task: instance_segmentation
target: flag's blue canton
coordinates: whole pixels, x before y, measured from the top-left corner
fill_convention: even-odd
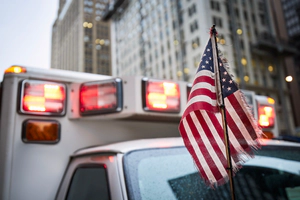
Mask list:
[[[224,97],[224,98],[232,94],[238,90],[238,88],[236,84],[232,79],[230,75],[226,70],[224,67],[222,62],[220,58],[218,58],[218,60],[221,76],[221,80],[222,90]],[[212,44],[211,40],[209,40],[209,41],[204,52],[198,68],[198,72],[202,70],[209,70],[213,73],[214,73],[214,69]]]
[[[232,79],[230,74],[228,73],[223,65],[223,64],[220,58],[218,58],[220,71],[221,75],[221,82],[222,90],[224,97],[225,98],[230,95],[237,91],[238,89],[237,85],[236,84]]]
[[[203,54],[197,71],[198,72],[202,70],[209,70],[214,73],[213,61],[212,44],[210,39]]]

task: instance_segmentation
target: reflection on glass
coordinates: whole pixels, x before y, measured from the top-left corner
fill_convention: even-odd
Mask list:
[[[128,187],[130,199],[191,199],[215,200],[226,199],[231,199],[229,184],[222,185],[213,189],[205,185],[200,176],[189,154],[185,148],[160,149],[137,151],[132,152],[126,155],[124,159],[125,176]],[[300,198],[300,177],[299,173],[300,167],[300,149],[295,147],[278,147],[267,146],[257,152],[256,157],[247,162],[234,178],[235,190],[235,195],[236,199],[268,199],[272,200],[277,199],[284,199],[291,200]]]

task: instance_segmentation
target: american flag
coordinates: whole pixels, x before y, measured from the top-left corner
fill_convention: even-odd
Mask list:
[[[232,80],[231,76],[227,71],[224,66],[221,59],[217,55],[217,50],[213,36],[211,36],[203,54],[194,80],[187,104],[179,125],[179,130],[184,141],[185,145],[192,157],[199,171],[201,176],[207,184],[213,187],[219,185],[226,183],[229,178],[226,149],[224,138],[223,121],[220,108],[220,95],[223,95],[226,112],[227,130],[230,146],[231,160],[233,173],[237,172],[241,165],[245,160],[244,158],[253,157],[252,149],[259,147],[258,139],[262,133],[253,117],[250,109],[244,100],[242,92],[238,89],[237,84]]]

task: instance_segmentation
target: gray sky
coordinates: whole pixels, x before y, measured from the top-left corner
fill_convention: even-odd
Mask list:
[[[0,33],[0,80],[2,80],[4,70],[12,65],[19,65],[44,68],[50,68],[51,48],[51,36],[52,26],[57,15],[58,5],[59,0],[0,0],[0,26],[1,24]]]

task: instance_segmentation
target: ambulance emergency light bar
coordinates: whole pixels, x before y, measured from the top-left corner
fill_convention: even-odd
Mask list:
[[[134,91],[129,88],[127,88],[126,94],[123,90],[124,88],[122,79],[118,78],[115,79],[105,80],[89,82],[81,84],[79,91],[80,101],[80,115],[83,116],[105,114],[119,112],[123,111],[124,103],[123,101],[124,97],[123,95],[130,96],[132,104],[134,101],[134,96],[137,95],[141,97],[139,100],[142,101],[142,106],[144,111],[148,112],[152,112],[175,113],[180,113],[180,98],[179,85],[175,82],[159,80],[149,79],[148,78],[140,79],[141,83],[141,91]]]
[[[80,78],[70,82],[72,77],[80,74],[73,74],[69,77],[65,77],[55,76],[55,71],[50,75],[54,81],[38,79],[40,80],[28,79],[24,79],[20,81],[18,94],[19,97],[18,112],[22,114],[41,116],[64,116],[67,112],[69,119],[82,118],[89,116],[102,115],[106,117],[108,113],[115,113],[118,115],[110,115],[114,118],[126,118],[130,116],[166,116],[174,118],[180,117],[181,107],[181,103],[185,103],[186,99],[186,83],[146,78],[139,76],[116,78],[105,77],[100,75],[91,77],[91,81],[87,82],[82,82],[86,77],[82,80]],[[19,74],[24,77],[29,73],[27,68],[19,66],[12,66],[4,72],[7,74]],[[44,78],[44,72],[33,70],[29,72]],[[181,98],[181,88],[183,91]]]

